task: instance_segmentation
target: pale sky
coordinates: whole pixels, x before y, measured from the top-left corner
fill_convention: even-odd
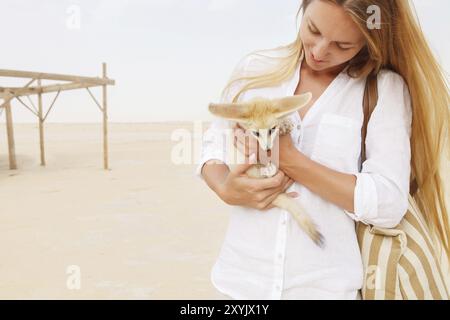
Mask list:
[[[2,32],[2,49],[0,53],[0,69],[11,69],[92,76],[101,76],[101,62],[107,62],[109,76],[116,80],[116,86],[109,88],[109,121],[114,122],[138,122],[212,120],[207,111],[208,102],[219,100],[220,93],[236,63],[246,54],[254,50],[271,48],[291,42],[295,37],[297,30],[295,19],[300,0],[50,0],[3,0],[0,12],[0,25]],[[447,39],[450,23],[447,16],[450,11],[450,0],[414,0],[421,24],[429,43],[446,70],[450,72],[450,45]],[[62,92],[46,122],[101,122],[101,114],[85,90]],[[13,102],[14,122],[36,122],[35,116],[17,102]],[[23,85],[26,79],[13,82],[4,78],[0,78],[1,85]],[[53,97],[52,93],[45,96],[44,102],[47,109]],[[0,123],[5,121],[4,112],[0,117]],[[93,89],[100,99],[100,89]]]

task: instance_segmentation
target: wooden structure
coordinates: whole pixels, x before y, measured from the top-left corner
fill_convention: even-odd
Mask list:
[[[6,125],[9,155],[9,165],[10,169],[17,169],[14,140],[14,135],[11,102],[15,98],[29,110],[37,116],[39,123],[40,153],[41,165],[45,166],[44,133],[44,123],[48,115],[55,103],[61,91],[80,89],[86,89],[103,114],[103,158],[104,169],[108,169],[108,155],[107,102],[107,85],[115,85],[115,81],[107,77],[106,63],[102,64],[103,73],[101,78],[45,73],[10,70],[4,70],[0,69],[0,77],[21,78],[30,79],[23,87],[0,87],[0,111],[5,110],[6,118]],[[42,101],[42,94],[57,92],[48,110],[44,116]],[[102,86],[102,104],[100,104],[94,96],[89,88]],[[62,83],[47,85],[42,85],[42,80],[51,80],[64,81]],[[33,95],[37,95],[38,107],[37,109],[29,97]],[[23,100],[25,96],[31,104],[33,109],[28,106]]]

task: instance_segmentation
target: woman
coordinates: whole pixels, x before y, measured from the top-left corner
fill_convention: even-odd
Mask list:
[[[433,55],[413,15],[410,3],[406,0],[304,0],[301,6],[303,16],[297,39],[292,44],[274,49],[275,56],[250,55],[239,63],[224,91],[222,101],[242,101],[258,95],[269,97],[299,94],[309,91],[313,93],[313,102],[290,117],[296,125],[292,134],[279,139],[279,174],[263,182],[242,176],[249,164],[243,164],[229,171],[222,132],[231,124],[217,119],[204,135],[202,159],[197,172],[224,202],[233,206],[225,240],[211,275],[211,280],[220,293],[235,299],[358,299],[363,280],[361,259],[354,227],[355,221],[388,228],[396,226],[407,211],[410,177],[416,177],[419,191],[415,197],[430,226],[446,253],[450,254],[448,213],[445,204],[442,172],[439,165],[440,155],[448,153],[449,94],[443,71]],[[277,194],[286,190],[302,204],[318,226],[326,240],[326,247],[322,250],[309,241],[286,212],[270,205]],[[359,173],[361,127],[363,119],[362,101],[365,81],[370,72],[378,75],[378,103],[369,122],[366,141],[366,158]],[[236,147],[248,156],[256,152],[244,141],[242,129],[235,128]],[[377,11],[381,20],[377,26]]]

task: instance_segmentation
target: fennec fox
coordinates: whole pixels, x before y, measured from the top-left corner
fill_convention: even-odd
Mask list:
[[[240,126],[255,137],[261,149],[266,152],[272,149],[277,135],[289,134],[292,129],[292,124],[287,117],[291,113],[296,112],[307,104],[313,95],[309,92],[304,94],[274,99],[269,99],[258,97],[252,99],[246,102],[236,103],[223,103],[219,104],[213,103],[209,103],[209,111],[214,115],[229,120],[237,122]],[[318,230],[309,216],[296,200],[290,197],[286,193],[282,193],[271,203],[275,206],[286,210],[291,213],[298,223],[298,224],[317,245],[321,247],[324,245],[324,238]],[[246,175],[253,178],[264,178],[274,176],[278,170],[277,166],[271,161],[267,164],[257,163],[252,166],[246,171]]]

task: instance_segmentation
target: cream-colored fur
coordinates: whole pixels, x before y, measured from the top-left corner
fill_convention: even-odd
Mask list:
[[[216,116],[237,122],[244,129],[249,131],[257,140],[260,148],[264,151],[268,151],[272,149],[274,145],[275,138],[279,135],[289,134],[293,127],[287,116],[292,113],[297,111],[308,104],[313,95],[309,92],[304,94],[275,99],[269,99],[257,97],[247,102],[218,104],[212,103],[209,106],[209,111]],[[315,226],[312,220],[299,203],[285,193],[281,193],[272,203],[273,205],[290,212],[298,223],[299,227],[306,232],[309,237],[319,246],[323,246],[324,242],[324,238]],[[277,165],[271,161],[266,164],[258,163],[250,167],[246,172],[247,176],[254,178],[265,178],[274,176],[278,171]]]

